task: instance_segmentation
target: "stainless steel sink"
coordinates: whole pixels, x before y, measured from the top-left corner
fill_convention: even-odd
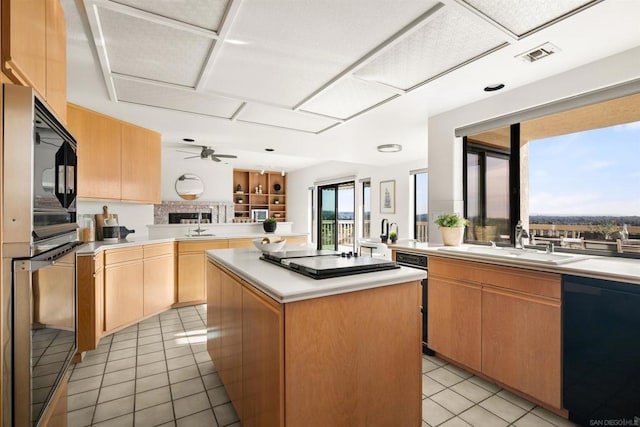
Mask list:
[[[545,264],[554,264],[552,265],[563,264],[578,261],[584,259],[585,255],[580,255],[553,253],[548,253],[541,251],[525,249],[519,249],[500,247],[492,247],[467,245],[458,247],[442,247],[437,250],[447,252],[465,253],[474,256],[505,258],[515,260]]]
[[[200,237],[215,236],[215,234],[207,233],[203,233],[201,234],[186,234],[187,237]]]

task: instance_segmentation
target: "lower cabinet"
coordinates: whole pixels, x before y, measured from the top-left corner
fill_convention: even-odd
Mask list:
[[[175,259],[174,242],[169,243],[155,244],[143,246],[144,260],[144,278],[143,282],[144,292],[143,315],[146,317],[171,307],[175,302]]]
[[[205,264],[206,256],[204,251],[212,249],[223,249],[229,247],[228,240],[212,240],[208,241],[178,242],[178,282],[177,287],[178,303],[185,304],[205,303],[207,298],[206,294],[205,273],[206,275]]]
[[[429,259],[428,309],[429,346],[441,355],[487,376],[504,385],[557,409],[562,409],[561,392],[561,325],[560,276],[556,274],[464,261],[446,259],[433,256]]]
[[[143,254],[142,247],[105,250],[105,330],[108,332],[119,327],[138,321],[143,317]]]

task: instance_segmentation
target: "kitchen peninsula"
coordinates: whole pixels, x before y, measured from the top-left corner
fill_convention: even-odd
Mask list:
[[[207,316],[208,334],[207,347],[243,426],[307,426],[352,425],[383,426],[393,425],[416,426],[421,425],[420,282],[426,275],[422,271],[405,268],[319,280],[315,280],[258,259],[261,253],[253,249],[207,250]]]

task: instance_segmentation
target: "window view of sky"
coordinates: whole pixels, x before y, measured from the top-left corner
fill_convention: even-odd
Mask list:
[[[531,215],[606,215],[619,216],[640,215],[640,122],[621,125],[531,141],[529,145],[529,207]]]

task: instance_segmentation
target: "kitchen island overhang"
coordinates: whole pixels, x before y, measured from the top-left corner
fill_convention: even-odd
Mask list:
[[[421,305],[420,282],[427,274],[423,271],[406,268],[320,280],[315,280],[260,260],[260,251],[248,249],[207,250],[208,334],[207,347],[243,425],[317,426],[336,425],[358,425],[377,426],[398,425],[421,426]]]

